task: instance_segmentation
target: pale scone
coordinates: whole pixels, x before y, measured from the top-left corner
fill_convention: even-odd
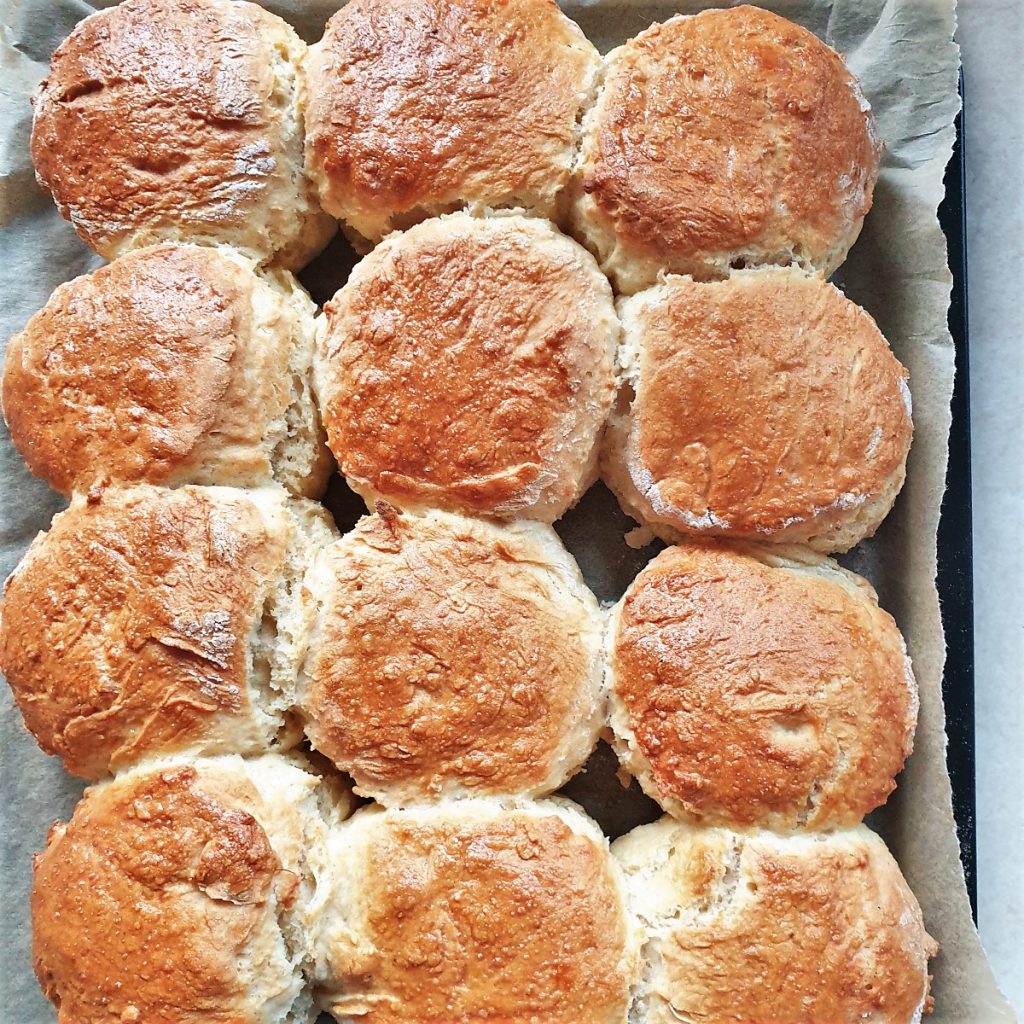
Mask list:
[[[28,727],[44,750],[60,756],[69,772],[94,779],[153,755],[185,751],[255,753],[273,746],[290,747],[302,737],[288,716],[314,610],[301,584],[315,551],[337,535],[322,508],[310,502],[287,498],[280,489],[249,490],[185,487],[171,491],[145,486],[124,491],[109,488],[97,502],[78,496],[33,543],[6,584],[0,614],[0,664]]]
[[[661,270],[709,279],[727,275],[732,268],[789,263],[828,274],[843,261],[870,208],[881,150],[867,101],[840,56],[808,31],[772,13],[749,5],[674,17],[641,33],[605,57],[599,98],[585,117],[583,149],[575,171],[570,221],[574,232],[594,251],[619,292],[628,294],[653,284]]]
[[[345,222],[351,231],[372,242],[427,217],[462,208],[520,208],[552,217],[570,174],[583,106],[591,99],[599,62],[597,51],[552,0],[402,0],[352,0],[329,20],[323,39],[309,50],[301,93],[307,129],[306,149],[309,172],[318,187],[324,209]]]
[[[58,287],[47,303],[9,343],[4,361],[3,410],[13,441],[33,472],[65,495],[114,483],[143,482],[172,486],[183,484],[256,486],[274,479],[296,494],[319,498],[333,466],[311,390],[315,306],[289,272],[259,273],[252,262],[229,248],[165,243],[126,254],[113,263]]]
[[[504,794],[543,795],[561,786],[587,759],[605,722],[603,615],[570,556],[550,526],[529,521],[500,525],[435,511],[420,515],[402,514],[381,503],[378,511],[320,554],[305,582],[319,609],[299,687],[299,702],[313,746],[354,778],[359,792],[392,807],[445,796]]]
[[[792,269],[737,272],[729,281],[704,283],[677,277],[618,303],[623,327],[619,400],[609,422],[601,471],[625,510],[669,542],[690,535],[721,535],[760,541],[802,543],[822,552],[845,551],[874,532],[891,508],[903,483],[912,434],[911,399],[907,374],[869,314],[828,283]]]
[[[402,508],[438,507],[478,515],[553,521],[575,502],[596,477],[599,440],[614,394],[613,355],[619,332],[610,288],[587,251],[542,220],[514,215],[479,218],[461,213],[430,220],[386,240],[357,265],[347,283],[327,305],[318,338],[315,380],[328,442],[348,483],[371,505],[379,498]]]
[[[638,575],[614,610],[608,637],[611,722],[622,764],[667,812],[701,824],[821,829],[857,824],[888,797],[911,749],[918,708],[917,690],[903,639],[892,617],[880,608],[870,584],[824,557],[802,549],[691,541],[663,551]]]
[[[31,151],[37,177],[86,243],[109,260],[130,249],[168,240],[231,244],[255,260],[294,269],[304,266],[326,243],[335,229],[333,221],[317,207],[314,189],[304,173],[303,130],[297,104],[297,68],[307,48],[287,23],[254,3],[225,0],[130,0],[86,17],[52,55],[50,67],[35,96]]]
[[[309,1024],[315,1015],[312,992],[306,978],[312,969],[314,925],[325,901],[326,832],[350,813],[354,802],[341,782],[320,777],[303,760],[270,755],[247,760],[234,756],[153,761],[88,790],[67,824],[56,823],[35,862],[31,903],[34,968],[44,993],[56,1005],[58,1024],[146,1024],[169,1021],[186,1024],[228,1020],[255,1024]]]
[[[930,1006],[928,962],[938,948],[925,929],[920,908],[884,842],[866,828],[808,835],[698,828],[666,818],[634,830],[614,843],[613,855],[625,874],[631,909],[644,931],[644,978],[636,990],[632,1019],[647,1024],[767,1022],[774,1024],[918,1024]]]

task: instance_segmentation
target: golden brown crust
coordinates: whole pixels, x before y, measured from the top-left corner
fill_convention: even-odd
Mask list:
[[[379,514],[362,520],[353,532],[324,552],[308,583],[322,604],[299,693],[312,745],[353,777],[364,794],[397,804],[445,793],[546,793],[558,787],[591,754],[603,716],[600,612],[570,557],[548,526],[524,523],[501,527],[435,512],[423,517],[403,516],[381,504]]]
[[[577,26],[562,15],[553,0],[402,0],[353,0],[330,19],[323,40],[309,52],[306,81],[307,158],[325,208],[371,241],[427,215],[468,205],[525,207],[549,215],[569,175],[579,112],[590,91],[599,57]]]
[[[251,631],[259,624],[285,559],[289,533],[282,511],[268,518],[243,492],[188,488],[172,491],[143,488],[128,492],[106,491],[97,502],[79,499],[34,543],[6,584],[0,621],[0,663],[30,730],[46,752],[60,754],[68,771],[93,779],[148,755],[196,746],[209,750],[253,750],[268,745],[281,723],[254,705],[258,677],[267,666],[252,665]]]
[[[537,804],[530,813],[515,810],[480,813],[471,801],[431,816],[363,811],[354,818],[349,833],[359,864],[346,862],[358,906],[348,908],[358,922],[356,933],[340,938],[335,950],[336,979],[344,993],[330,1009],[338,1016],[354,1015],[366,1024],[437,1024],[442,1021],[499,1021],[503,1024],[610,1024],[624,1021],[634,966],[630,932],[617,879],[602,839],[572,829],[563,817]],[[361,825],[370,833],[358,840]]]
[[[842,261],[870,207],[880,154],[866,102],[840,57],[806,30],[762,9],[743,6],[676,17],[648,29],[608,56],[602,93],[588,123],[581,164],[580,226],[626,292],[653,282],[658,268],[719,278],[733,265],[793,262],[829,273]]]
[[[312,190],[302,174],[302,135],[296,107],[296,67],[305,47],[286,23],[252,3],[217,0],[132,0],[86,18],[54,52],[49,73],[36,93],[31,155],[39,178],[85,242],[107,257],[166,238],[233,243],[259,261],[275,259],[285,266],[302,266],[328,240],[331,224],[312,202]]]
[[[611,361],[618,330],[609,288],[587,252],[540,220],[512,217],[480,219],[458,214],[427,222],[387,240],[358,266],[347,284],[325,308],[326,322],[318,354],[317,379],[328,443],[349,483],[369,500],[379,497],[401,507],[432,505],[480,514],[554,519],[578,498],[594,476],[597,442],[614,390]]]
[[[46,996],[58,1005],[60,1024],[190,1024],[255,1024],[264,1020],[258,996],[293,979],[274,979],[269,961],[263,959],[254,985],[249,957],[277,945],[275,905],[292,900],[299,880],[284,870],[263,829],[250,810],[259,800],[251,784],[238,782],[231,797],[208,785],[197,769],[178,765],[88,791],[68,825],[54,825],[44,852],[36,856],[32,897],[34,969]]]
[[[938,948],[924,929],[920,908],[882,841],[864,828],[809,838],[695,829],[665,820],[636,830],[616,843],[612,850],[625,871],[634,906],[645,923],[653,966],[643,998],[649,1024],[674,1024],[680,1020],[699,1020],[704,1024],[734,1024],[739,1021],[805,1024],[809,1021],[848,1024],[874,1019],[887,1024],[916,1024],[928,994],[927,962]]]
[[[603,473],[628,510],[673,540],[679,533],[694,532],[807,543],[821,551],[844,550],[875,531],[902,485],[912,431],[907,375],[869,315],[822,280],[787,269],[740,273],[727,282],[703,284],[679,277],[620,304],[627,362],[626,382],[635,392],[630,411],[610,429]]]
[[[316,490],[322,484],[314,450],[305,451],[306,467],[279,469],[276,449],[290,415],[309,420],[304,429],[316,436],[320,426],[310,405],[302,407],[293,393],[291,371],[308,377],[313,311],[254,274],[250,263],[227,251],[188,245],[164,244],[130,253],[109,265],[63,285],[9,344],[4,365],[3,408],[14,442],[34,473],[65,494],[108,481],[254,485],[280,474],[291,487]]]
[[[824,559],[781,560],[765,550],[736,548],[713,542],[668,548],[640,573],[618,606],[611,637],[611,683],[615,697],[613,719],[624,760],[667,811],[708,823],[820,828],[855,824],[887,798],[911,748],[917,708],[916,689],[900,633],[891,617],[879,608],[868,583]]]

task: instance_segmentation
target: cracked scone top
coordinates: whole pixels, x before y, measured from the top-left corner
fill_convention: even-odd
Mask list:
[[[691,533],[806,544],[819,551],[844,551],[874,532],[892,506],[903,483],[912,430],[909,378],[870,315],[825,281],[788,269],[737,272],[729,281],[705,283],[677,277],[618,303],[624,337],[619,357],[621,384],[617,406],[608,422],[601,473],[626,511],[669,542]]]
[[[622,294],[654,284],[660,270],[716,279],[743,265],[792,264],[829,274],[843,261],[870,207],[881,151],[869,108],[858,85],[838,55],[808,31],[772,13],[749,5],[672,18],[639,34],[606,56],[599,99],[586,116],[582,154],[574,176],[573,232],[585,240]]]
[[[326,829],[349,814],[353,802],[341,784],[316,777],[297,762],[269,755],[247,761],[234,756],[152,763],[87,790],[69,822],[53,826],[44,851],[36,856],[31,903],[34,967],[45,995],[57,1005],[59,1024],[201,1024],[215,1021],[242,1024],[295,1024],[312,1018],[312,996],[302,977],[312,962],[311,928],[318,911]]]
[[[3,409],[13,440],[32,471],[64,494],[109,482],[145,482],[174,486],[183,483],[252,486],[274,479],[296,493],[319,498],[332,467],[311,389],[315,306],[288,272],[259,275],[251,262],[230,249],[166,243],[129,253],[110,264],[58,287],[45,306],[8,345],[4,362]]]
[[[645,972],[636,994],[635,1018],[649,1024],[767,1022],[774,1024],[862,1024],[917,1024],[930,1003],[928,961],[938,948],[924,928],[920,907],[883,842],[865,827],[814,835],[780,835],[768,832],[696,828],[665,818],[634,830],[614,843],[611,852],[624,873],[631,906],[643,929]]]
[[[855,824],[886,800],[911,749],[917,713],[917,690],[901,634],[865,580],[804,549],[739,546],[714,541],[688,543],[662,551],[637,577],[613,612],[609,633],[611,721],[621,762],[662,807],[674,815],[707,824],[820,829]]]
[[[306,583],[320,606],[297,694],[312,745],[355,779],[359,792],[392,806],[449,796],[519,793],[537,796],[558,788],[589,757],[605,719],[603,617],[575,563],[549,525],[528,522],[499,525],[435,511],[419,516],[401,514],[381,503],[378,512],[320,553]]]
[[[258,262],[300,268],[321,249],[335,229],[332,221],[316,206],[315,191],[303,172],[303,133],[297,106],[297,66],[307,49],[289,25],[256,4],[223,0],[133,0],[88,16],[53,53],[49,72],[36,93],[31,152],[37,176],[85,242],[107,258],[165,239],[233,244]]]
[[[322,40],[311,48],[305,65],[303,104],[307,127],[306,153],[310,175],[318,185],[323,207],[371,242],[428,216],[464,207],[517,207],[553,217],[558,196],[568,179],[579,130],[577,121],[592,91],[600,57],[578,27],[561,13],[553,0],[402,0],[352,0],[329,20]]]
[[[612,358],[619,331],[610,288],[588,252],[543,220],[507,215],[481,218],[459,213],[434,219],[389,237],[357,265],[347,283],[326,306],[318,338],[315,379],[329,445],[350,486],[370,504],[379,498],[401,508],[439,507],[471,514],[553,521],[575,502],[596,476],[598,442],[614,393]]]
[[[402,810],[365,807],[331,833],[328,859],[333,883],[320,921],[317,956],[323,971],[322,1003],[335,1017],[373,1024],[435,1024],[440,1021],[500,1021],[504,1024],[624,1024],[639,965],[636,928],[627,911],[620,877],[599,828],[568,800],[516,801],[492,799],[464,800]]]
[[[108,488],[96,502],[80,496],[34,541],[5,586],[0,616],[0,663],[28,727],[44,750],[60,756],[71,773],[94,779],[155,754],[186,750],[251,753],[300,738],[286,720],[313,610],[301,588],[301,578],[315,550],[337,536],[320,507],[271,489],[244,491],[225,488],[185,487],[171,491],[144,486],[124,491]]]

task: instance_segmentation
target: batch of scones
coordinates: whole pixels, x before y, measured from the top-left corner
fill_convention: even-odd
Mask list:
[[[63,1024],[311,1021],[320,1011],[369,1024],[589,1024],[918,1022],[930,1005],[928,963],[936,948],[894,860],[862,819],[886,800],[912,747],[918,698],[905,643],[868,583],[828,558],[874,533],[902,487],[912,428],[908,377],[871,318],[824,279],[843,261],[869,209],[881,152],[867,103],[839,56],[804,29],[750,6],[670,18],[603,57],[551,0],[350,0],[309,49],[281,19],[241,0],[131,0],[88,17],[57,50],[36,96],[31,150],[39,179],[86,243],[113,262],[60,287],[6,349],[3,414],[30,470],[72,499],[7,580],[0,621],[0,666],[39,746],[94,784],[36,858],[32,905],[34,971]],[[600,476],[645,531],[668,542],[612,609],[601,608],[552,526]],[[586,763],[601,736],[666,815],[615,840],[557,790]],[[329,242],[336,220],[364,259],[320,313],[294,276]],[[370,512],[342,537],[320,504],[335,464]]]

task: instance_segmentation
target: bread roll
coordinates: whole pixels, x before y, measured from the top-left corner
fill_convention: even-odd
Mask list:
[[[613,726],[620,759],[648,793],[672,814],[698,822],[743,826],[828,828],[855,824],[887,798],[911,748],[917,712],[917,689],[900,632],[867,581],[804,549],[774,549],[706,542],[668,548],[641,572],[614,610],[609,636]]]
[[[567,800],[515,803],[493,799],[464,801],[401,811],[366,807],[331,834],[330,857],[334,886],[320,926],[320,954],[328,974],[322,991],[325,1008],[342,1019],[357,1019],[365,1024],[432,1024],[439,1021],[542,1021],[546,1024],[625,1024],[630,987],[638,974],[637,934],[625,908],[619,876],[607,853],[607,842],[592,821]]]
[[[561,14],[553,0],[512,0],[499,4],[478,0],[352,0],[329,20],[323,39],[309,51],[303,89],[309,172],[319,189],[323,207],[371,242],[432,215],[467,207],[520,207],[551,217],[569,176],[583,107],[592,97],[600,57],[575,24]]]
[[[614,392],[612,363],[618,328],[610,288],[587,252],[543,221],[514,216],[483,219],[457,214],[423,223],[384,242],[357,266],[348,282],[325,307],[315,376],[329,444],[350,485],[371,504],[379,498],[404,508],[435,506],[474,514],[553,521],[574,503],[596,476],[597,444]]]
[[[313,607],[299,584],[314,551],[336,535],[320,507],[284,498],[282,491],[184,487],[173,491],[142,487],[128,491],[108,490],[94,503],[78,495],[47,532],[38,536],[6,584],[0,620],[0,663],[28,727],[46,752],[61,755],[69,772],[94,779],[158,753],[192,750],[216,753],[261,751],[269,745],[287,746],[300,738],[285,714],[293,704],[297,668],[305,650]]]
[[[603,618],[575,563],[550,527],[529,521],[499,526],[434,511],[421,517],[401,514],[381,503],[379,512],[321,553],[306,583],[319,603],[319,615],[300,682],[300,704],[312,745],[355,779],[360,792],[390,806],[439,797],[501,793],[545,794],[559,787],[589,757],[604,721]]]
[[[707,279],[725,276],[736,267],[791,263],[828,274],[842,262],[859,233],[871,203],[881,150],[868,104],[840,56],[806,30],[758,7],[741,6],[675,17],[638,35],[606,56],[599,99],[585,119],[582,153],[577,169],[572,217],[575,235],[586,240],[619,291],[629,294],[654,283],[661,269]]]
[[[908,376],[870,316],[826,282],[791,270],[765,270],[734,275],[729,281],[703,284],[677,277],[619,304],[623,324],[622,379],[619,402],[608,429],[602,470],[625,510],[669,542],[693,533],[806,544],[819,551],[844,551],[874,532],[892,506],[903,483],[912,430]]]
[[[166,240],[232,244],[255,260],[294,269],[304,266],[326,243],[335,227],[319,209],[303,168],[303,129],[297,106],[297,67],[307,48],[285,22],[253,3],[224,0],[130,0],[84,19],[52,55],[49,73],[36,92],[31,150],[37,176],[85,242],[109,260],[130,249]]]
[[[636,996],[635,1019],[646,1024],[769,1022],[773,1024],[918,1024],[930,1006],[928,960],[938,949],[924,928],[920,907],[882,841],[865,827],[809,836],[697,828],[666,818],[634,830],[613,844],[613,854],[625,873],[632,909],[644,928],[645,976]]]
[[[312,965],[311,928],[320,911],[326,828],[350,813],[351,799],[338,782],[320,780],[297,763],[273,755],[252,760],[230,757],[150,764],[88,790],[67,825],[54,824],[43,853],[36,856],[32,900],[34,966],[45,995],[57,1005],[60,1024],[245,1022],[249,1024],[295,1024],[313,1019],[313,1000],[302,974]]]
[[[253,486],[274,478],[296,493],[319,498],[332,466],[311,389],[314,305],[290,274],[256,275],[252,263],[231,250],[176,244],[162,244],[127,254],[110,265],[60,286],[6,350],[2,405],[14,442],[34,472],[64,494],[107,483],[143,481],[173,486],[184,483]]]

